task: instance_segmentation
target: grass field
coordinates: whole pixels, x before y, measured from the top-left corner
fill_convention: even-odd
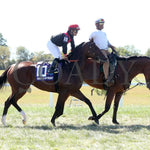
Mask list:
[[[3,127],[0,122],[0,149],[3,150],[71,150],[137,150],[149,150],[150,148],[150,93],[148,89],[144,86],[140,86],[128,91],[123,97],[123,107],[120,107],[118,113],[118,120],[120,123],[120,125],[113,125],[111,121],[112,119],[112,107],[110,110],[105,116],[101,118],[99,127],[97,126],[90,121],[88,121],[88,117],[92,114],[89,109],[82,101],[79,106],[74,105],[79,102],[73,102],[71,107],[69,107],[71,97],[69,97],[67,101],[65,106],[64,113],[61,117],[56,120],[57,127],[55,128],[51,125],[50,120],[54,112],[54,108],[50,108],[50,93],[39,90],[35,87],[31,87],[31,93],[27,93],[19,102],[19,103],[22,108],[26,113],[27,117],[27,124],[24,126],[22,123],[20,114],[12,107],[10,107],[6,120],[8,127]],[[90,99],[97,113],[100,113],[104,108],[105,101],[103,96],[98,96],[95,92],[92,97],[90,91],[93,88],[85,86],[81,88],[82,92]],[[10,87],[6,87],[0,91],[0,111],[2,115],[4,102],[10,94]],[[57,94],[53,94],[54,107],[56,103],[57,98]],[[139,75],[138,79],[143,81],[143,76]]]
[[[0,149],[3,150],[66,150],[127,150],[146,150],[150,149],[150,106],[127,106],[123,107],[119,110],[118,119],[121,125],[113,125],[111,122],[111,117],[112,111],[105,115],[100,121],[100,125],[98,126],[87,120],[88,116],[92,113],[85,106],[81,107],[66,107],[63,116],[57,119],[56,123],[58,127],[54,128],[50,123],[50,119],[55,109],[50,108],[49,105],[40,104],[38,105],[30,104],[32,105],[27,105],[23,104],[22,106],[26,113],[28,118],[27,124],[25,127],[22,123],[20,114],[12,108],[10,110],[7,119],[8,127],[4,127],[0,124]],[[104,108],[100,107],[95,107],[97,112],[99,112]],[[0,107],[0,111],[2,111],[2,107]]]

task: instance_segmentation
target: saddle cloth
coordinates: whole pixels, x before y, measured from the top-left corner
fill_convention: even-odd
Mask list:
[[[54,77],[55,73],[51,73],[49,72],[51,65],[50,63],[46,62],[38,62],[36,65],[36,79],[37,81],[50,80],[48,81],[54,80]]]

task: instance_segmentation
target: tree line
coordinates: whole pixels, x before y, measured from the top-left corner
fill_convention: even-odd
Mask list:
[[[0,70],[6,69],[9,65],[22,61],[32,61],[36,63],[36,62],[48,60],[53,60],[53,58],[51,54],[45,54],[45,52],[44,51],[36,52],[31,52],[24,47],[22,46],[17,47],[16,50],[16,57],[15,59],[11,59],[11,54],[10,49],[7,44],[7,40],[3,37],[2,33],[0,33]],[[138,56],[143,55],[139,52],[141,51],[137,49],[132,45],[127,45],[123,47],[117,47],[117,49],[116,49],[119,55],[122,56],[128,57],[131,56]],[[144,55],[150,57],[150,47]]]
[[[12,60],[11,56],[11,52],[10,49],[7,44],[7,40],[3,37],[2,33],[0,33],[0,70],[6,69],[8,66],[22,61],[31,61],[36,63],[36,62],[48,60],[52,60],[53,58],[51,54],[45,54],[45,52],[44,51],[36,52],[31,52],[23,46],[20,46],[16,48],[16,56],[15,60],[14,57]]]

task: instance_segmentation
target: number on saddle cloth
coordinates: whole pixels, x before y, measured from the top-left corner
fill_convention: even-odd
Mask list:
[[[36,69],[36,80],[40,81],[45,80],[54,80],[55,73],[49,73],[50,68],[51,66],[51,64],[47,62],[39,62],[38,64],[37,62]]]

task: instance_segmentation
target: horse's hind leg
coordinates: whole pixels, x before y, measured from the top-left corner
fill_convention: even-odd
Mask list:
[[[15,94],[11,94],[14,96],[10,96],[5,103],[3,114],[2,118],[2,122],[5,127],[6,125],[6,116],[9,108],[11,104],[20,112],[23,118],[23,122],[25,125],[26,121],[26,116],[24,112],[19,106],[17,103],[17,100],[21,98],[26,92],[25,91],[18,94],[19,95]]]
[[[4,108],[2,118],[2,122],[5,127],[6,125],[6,116],[9,108],[11,104],[10,100],[15,98],[13,97],[15,96],[10,96],[6,101],[4,105]]]
[[[11,103],[20,113],[22,115],[23,119],[22,122],[23,120],[23,124],[26,124],[26,117],[25,113],[17,103],[14,99]]]
[[[89,107],[91,111],[93,116],[93,120],[94,120],[96,124],[99,124],[99,119],[98,121],[97,115],[92,105],[92,104],[89,99],[84,96],[80,90],[77,91],[71,95],[77,98],[86,103]]]
[[[24,125],[25,123],[26,125],[26,117],[25,113],[17,103],[17,102],[26,92],[26,90],[25,90],[21,92],[19,92],[19,93],[15,95],[15,98],[11,100],[11,104],[19,111],[23,118],[23,120],[22,120]]]
[[[109,111],[111,104],[115,94],[113,90],[109,90],[107,94],[106,102],[105,103],[105,107],[104,111],[100,114],[98,115],[98,119],[100,119],[103,115]]]
[[[100,119],[103,115],[109,111],[113,98],[115,94],[113,90],[109,90],[107,94],[106,102],[105,103],[105,107],[104,111],[97,116],[97,119]],[[89,120],[93,120],[96,119],[92,117],[94,116],[90,117],[89,116]]]

